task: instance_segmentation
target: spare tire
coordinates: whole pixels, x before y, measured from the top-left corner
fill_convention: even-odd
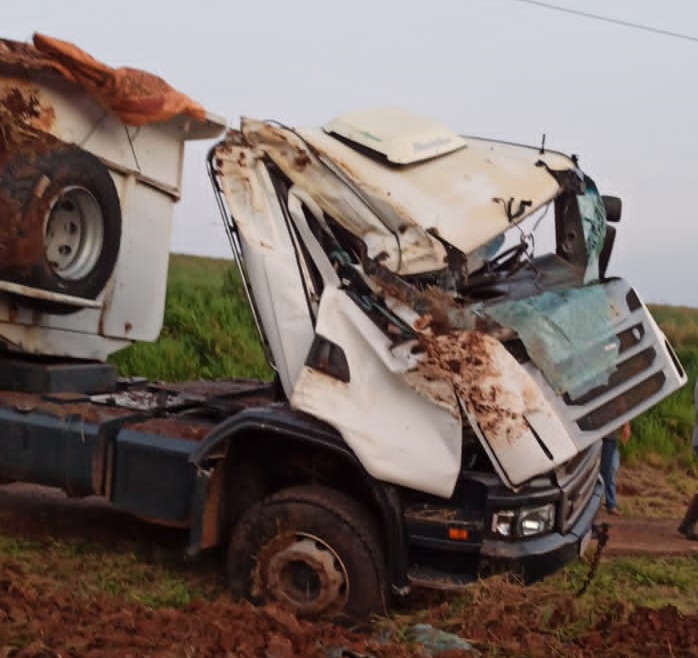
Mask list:
[[[93,155],[77,147],[61,145],[42,152],[22,152],[14,156],[0,171],[0,208],[8,209],[0,219],[0,276],[16,283],[73,296],[92,299],[98,296],[111,276],[119,253],[122,219],[119,197],[108,169]],[[80,308],[26,298],[27,304],[52,312],[69,312]]]

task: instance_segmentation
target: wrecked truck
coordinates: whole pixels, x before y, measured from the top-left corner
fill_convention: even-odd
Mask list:
[[[204,381],[167,384],[118,378],[105,357],[128,344],[156,338],[162,322],[172,204],[178,199],[185,140],[216,137],[224,124],[158,79],[130,69],[111,69],[71,45],[37,34],[33,46],[5,41],[0,48],[0,315],[0,479],[56,486],[73,496],[100,495],[115,507],[150,521],[189,529],[188,554],[225,545],[228,588],[235,596],[285,605],[301,616],[362,616],[387,610],[391,595],[406,595],[414,585],[450,589],[494,573],[512,570],[531,582],[577,558],[587,546],[601,494],[599,475],[600,439],[683,385],[683,369],[636,291],[623,279],[606,275],[621,207],[618,198],[602,196],[574,157],[539,148],[461,136],[435,122],[398,110],[359,111],[309,130],[245,118],[210,150],[207,169],[275,381]],[[546,223],[554,230],[549,251],[534,239]]]

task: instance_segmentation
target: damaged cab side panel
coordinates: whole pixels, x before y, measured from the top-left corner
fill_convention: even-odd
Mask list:
[[[228,222],[272,356],[291,405],[335,426],[375,478],[444,497],[451,496],[460,470],[463,441],[474,432],[503,482],[512,489],[569,461],[588,446],[678,388],[686,379],[673,353],[632,288],[621,280],[604,280],[599,261],[606,234],[605,206],[593,182],[566,156],[513,145],[449,136],[423,120],[408,121],[399,112],[392,123],[361,114],[366,129],[357,132],[351,118],[330,123],[326,130],[297,130],[247,119],[214,150],[215,171],[228,211]],[[524,231],[519,244],[501,249],[504,232],[548,205],[555,205],[556,253],[536,255]],[[413,136],[399,134],[400,120],[419,131]],[[436,148],[436,155],[419,153],[423,146]],[[358,143],[351,140],[359,134],[371,136]]]

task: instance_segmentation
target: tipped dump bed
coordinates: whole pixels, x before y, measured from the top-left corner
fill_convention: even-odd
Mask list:
[[[155,75],[136,69],[110,67],[69,43],[36,34],[33,45],[0,39],[0,339],[14,351],[96,359],[100,359],[135,340],[155,340],[162,325],[173,205],[179,199],[185,140],[213,138],[224,130],[224,121],[206,112],[202,106]]]

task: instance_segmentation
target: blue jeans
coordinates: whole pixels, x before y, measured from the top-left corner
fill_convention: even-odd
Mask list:
[[[604,481],[605,505],[607,510],[615,509],[617,505],[616,494],[616,476],[620,463],[620,457],[616,439],[603,439],[602,444],[602,450],[600,470]]]

